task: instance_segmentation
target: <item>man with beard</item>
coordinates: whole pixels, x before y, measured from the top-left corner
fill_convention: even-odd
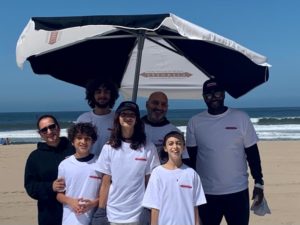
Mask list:
[[[145,132],[148,139],[154,143],[157,149],[158,153],[161,162],[166,161],[161,156],[161,152],[163,149],[163,140],[165,135],[172,131],[182,132],[166,118],[166,116],[168,109],[168,99],[165,93],[158,91],[151,94],[146,102],[147,115],[143,116],[142,120],[145,124]],[[186,149],[182,155],[183,159],[188,159],[189,157]],[[187,163],[187,161],[184,162]]]
[[[260,157],[257,144],[258,139],[257,135],[248,115],[240,110],[229,108],[224,105],[225,93],[224,88],[220,86],[216,80],[210,79],[203,84],[203,97],[208,109],[194,116],[189,120],[187,128],[187,137],[186,141],[191,159],[196,161],[196,170],[199,174],[202,182],[204,191],[206,196],[207,204],[199,206],[199,215],[204,225],[219,225],[224,216],[228,225],[247,225],[249,222],[249,203],[248,180],[248,165],[255,183],[252,198],[258,206],[264,199],[263,184],[264,186]]]
[[[88,103],[92,110],[84,113],[78,117],[76,123],[83,122],[88,122],[93,124],[97,129],[97,135],[98,133],[97,141],[93,145],[91,153],[98,157],[101,151],[103,146],[108,140],[110,136],[113,124],[114,114],[112,110],[116,100],[119,96],[117,86],[109,80],[96,79],[88,82],[86,89],[86,99]]]

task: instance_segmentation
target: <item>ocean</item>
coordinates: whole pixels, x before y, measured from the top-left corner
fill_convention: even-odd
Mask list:
[[[300,107],[277,107],[272,108],[242,108],[242,110],[248,113],[258,135],[261,140],[300,140]],[[15,144],[26,143],[35,143],[40,140],[38,133],[36,131],[36,121],[38,117],[44,114],[52,114],[59,120],[62,130],[61,135],[66,137],[66,128],[77,119],[77,118],[83,111],[65,111],[61,112],[24,112],[0,113],[0,138],[9,138],[11,142]],[[181,130],[185,133],[188,120],[194,115],[202,111],[204,109],[169,109],[167,117],[173,123]],[[141,110],[141,116],[146,114],[145,110]]]

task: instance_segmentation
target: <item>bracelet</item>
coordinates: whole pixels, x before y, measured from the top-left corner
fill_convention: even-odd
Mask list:
[[[263,190],[264,189],[264,185],[257,183],[253,186],[259,188]]]

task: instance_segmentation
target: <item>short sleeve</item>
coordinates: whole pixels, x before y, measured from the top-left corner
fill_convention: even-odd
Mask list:
[[[161,208],[160,203],[161,202],[159,194],[161,191],[159,185],[159,178],[157,173],[155,171],[157,170],[154,170],[150,177],[146,190],[144,196],[142,204],[144,206],[142,207],[159,209]]]
[[[111,149],[110,145],[106,144],[103,147],[98,159],[97,158],[97,162],[95,164],[95,170],[99,172],[104,174],[111,175]]]
[[[204,192],[200,178],[198,174],[193,170],[194,174],[194,188],[195,186],[194,191],[194,206],[198,206],[206,203],[206,200]]]
[[[160,165],[160,162],[158,154],[155,146],[152,142],[148,142],[146,146],[145,147],[146,149],[144,149],[148,152],[147,157],[148,160],[147,161],[146,175],[147,175],[151,174],[152,170],[159,165]]]
[[[188,147],[192,147],[197,146],[196,140],[194,132],[193,124],[193,120],[191,120],[193,119],[189,120],[186,133],[186,146]]]

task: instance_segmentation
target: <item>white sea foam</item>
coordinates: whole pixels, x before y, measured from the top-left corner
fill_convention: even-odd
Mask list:
[[[300,140],[300,125],[283,124],[279,125],[260,125],[254,124],[254,127],[258,135],[261,140]],[[9,138],[14,142],[36,142],[41,140],[39,134],[35,131],[37,130],[20,130],[18,131],[10,131],[0,132],[0,138]],[[186,126],[178,126],[179,129],[185,134],[186,134]],[[67,132],[66,129],[62,129],[61,132],[61,136],[67,136]]]
[[[285,125],[254,125],[254,127],[256,131],[259,138],[259,139],[264,140],[300,140],[300,125],[292,125],[289,124]],[[180,126],[178,127],[185,135],[186,133],[186,126]]]

